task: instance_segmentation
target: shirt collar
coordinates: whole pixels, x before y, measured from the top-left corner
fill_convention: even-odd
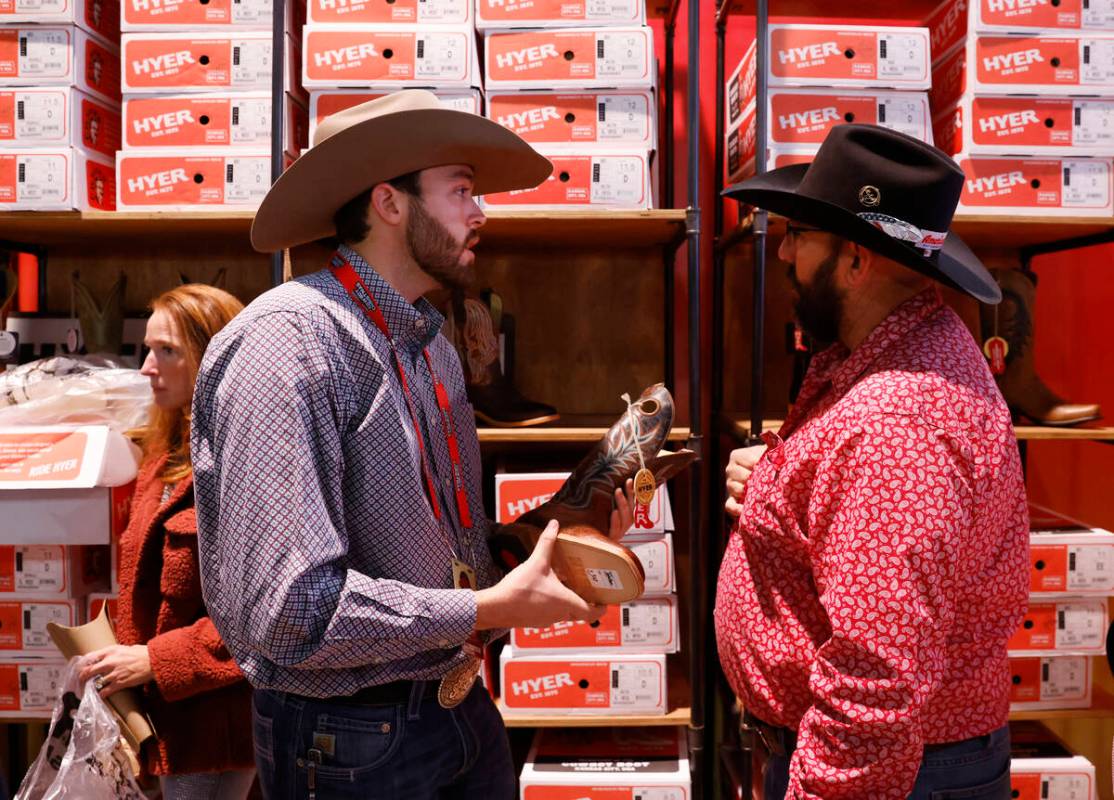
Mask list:
[[[439,333],[445,318],[423,297],[411,304],[360,255],[350,247],[342,244],[338,251],[353,267],[371,292],[383,315],[396,348],[402,352],[414,357],[430,344]]]

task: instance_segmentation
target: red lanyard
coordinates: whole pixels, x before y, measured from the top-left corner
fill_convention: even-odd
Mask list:
[[[331,271],[353,301],[386,337],[391,349],[416,436],[429,498],[435,517],[440,521],[441,513],[437,498],[436,487],[425,451],[425,446],[407,376],[385,318],[370,289],[343,255],[337,252],[329,263]],[[433,382],[452,465],[452,473],[457,505],[462,526],[468,529],[473,525],[465,486],[458,442],[453,423],[452,409],[448,394],[435,372],[430,354],[427,348],[422,349]]]

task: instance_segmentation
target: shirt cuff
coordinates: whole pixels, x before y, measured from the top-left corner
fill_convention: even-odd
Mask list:
[[[475,592],[469,589],[445,589],[424,591],[425,613],[432,621],[431,633],[434,647],[446,649],[462,646],[475,629],[477,617],[477,606],[475,598]]]

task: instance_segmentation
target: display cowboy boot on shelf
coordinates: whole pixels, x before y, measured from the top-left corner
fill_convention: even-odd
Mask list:
[[[491,545],[496,561],[511,569],[527,558],[550,519],[560,523],[553,568],[562,582],[589,603],[616,604],[632,600],[643,594],[645,575],[641,563],[631,551],[608,536],[615,489],[625,486],[626,479],[643,478],[642,468],[652,473],[657,487],[687,467],[695,459],[694,451],[661,452],[672,426],[674,411],[673,399],[662,383],[647,388],[585,457],[550,500],[497,530]],[[648,486],[650,498],[654,487]]]
[[[477,419],[484,424],[497,427],[524,427],[538,425],[559,419],[559,414],[552,406],[525,398],[503,372],[500,364],[498,336],[501,328],[502,304],[498,295],[488,289],[483,298],[460,291],[454,292],[449,301],[446,327],[459,353],[467,385],[468,397],[474,408]]]
[[[981,305],[980,310],[984,348],[1001,391],[1011,410],[1041,426],[1068,426],[1098,419],[1101,413],[1098,404],[1071,404],[1057,396],[1036,374],[1034,356],[1034,317],[1036,274],[1018,269],[992,270],[1004,297],[998,306]]]
[[[71,279],[77,316],[80,323],[80,329],[86,354],[98,354],[116,356],[121,352],[123,343],[124,313],[123,301],[127,282],[126,274],[121,272],[119,278],[109,291],[108,296],[103,304],[98,302],[87,287],[80,281],[78,273],[74,272]]]

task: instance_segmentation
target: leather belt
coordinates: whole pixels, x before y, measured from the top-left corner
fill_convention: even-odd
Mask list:
[[[303,698],[313,702],[332,702],[349,705],[375,706],[394,705],[408,702],[412,696],[417,684],[423,684],[423,698],[436,698],[440,679],[419,681],[411,680],[402,680],[363,688],[349,695],[320,698]]]

